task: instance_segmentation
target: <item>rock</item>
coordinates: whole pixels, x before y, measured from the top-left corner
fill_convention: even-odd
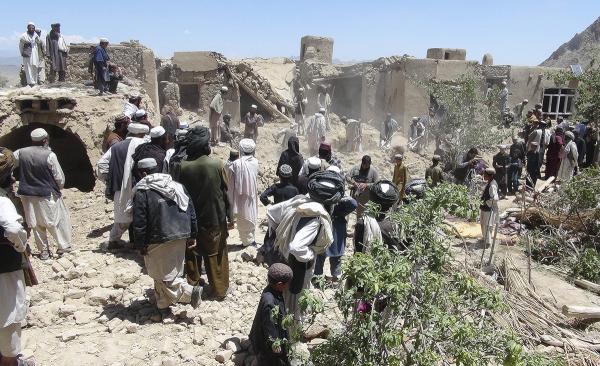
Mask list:
[[[138,325],[134,323],[129,323],[131,324],[127,324],[126,328],[126,332],[130,334],[137,333],[138,329]]]
[[[96,287],[87,292],[86,297],[86,302],[90,305],[94,306],[101,305],[106,305],[109,301],[114,300],[120,296],[122,292],[103,288]]]
[[[178,365],[177,361],[175,359],[171,358],[166,358],[162,360],[161,366],[174,366]]]
[[[68,317],[72,315],[77,311],[77,307],[73,305],[65,304],[64,304],[59,307],[59,316],[64,317],[62,318]]]
[[[218,362],[222,364],[229,360],[232,357],[233,353],[231,350],[222,350],[216,354],[215,359]]]
[[[110,333],[116,333],[120,330],[124,328],[123,321],[118,318],[114,318],[109,321],[106,324]]]
[[[67,280],[71,280],[79,278],[83,276],[84,274],[83,270],[80,268],[75,267],[70,269],[62,276]]]
[[[79,325],[83,324],[87,324],[94,320],[96,318],[96,314],[92,313],[93,312],[81,311],[77,311],[74,313],[75,323]]]
[[[232,339],[225,342],[225,346],[224,348],[233,352],[234,353],[239,352],[242,348],[238,340],[236,340]]]
[[[54,272],[57,273],[61,272],[65,269],[57,262],[53,262],[51,267]]]
[[[63,342],[67,342],[74,339],[79,335],[77,331],[75,330],[67,330],[59,336],[59,339]]]
[[[139,273],[136,273],[128,271],[121,271],[116,273],[115,274],[115,278],[113,284],[114,288],[126,288],[137,281],[139,277]]]
[[[314,324],[308,328],[304,333],[303,336],[306,342],[316,338],[321,338],[325,339],[329,336],[330,330],[327,328],[320,325]]]
[[[63,256],[63,257],[58,258],[55,262],[61,265],[65,271],[67,271],[72,268],[74,267],[73,263],[67,258]]]
[[[79,299],[84,297],[86,293],[86,291],[81,289],[71,289],[64,295],[64,299]]]

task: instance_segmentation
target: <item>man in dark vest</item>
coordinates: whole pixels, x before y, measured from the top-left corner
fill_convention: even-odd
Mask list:
[[[52,152],[49,146],[49,135],[43,128],[37,128],[31,132],[32,146],[16,150],[14,155],[19,167],[19,188],[17,192],[21,198],[27,223],[31,229],[42,260],[47,260],[50,256],[49,245],[47,235],[49,231],[58,246],[57,254],[61,255],[72,250],[71,243],[71,225],[69,213],[62,199],[61,192],[65,182],[65,177],[57,158],[56,154]]]
[[[122,247],[120,240],[123,234],[128,228],[133,218],[130,213],[125,212],[127,203],[133,196],[132,190],[133,186],[132,172],[133,162],[133,155],[137,147],[145,142],[143,138],[149,131],[148,126],[137,123],[130,123],[128,126],[128,135],[126,139],[113,145],[100,159],[97,164],[98,178],[106,182],[106,196],[114,201],[114,224],[110,232],[108,245],[108,249],[117,249]]]
[[[22,225],[22,217],[18,214],[15,206],[8,196],[12,183],[12,172],[15,162],[14,156],[8,149],[0,148],[0,290],[0,365],[21,365],[30,366],[34,365],[34,361],[21,359],[21,322],[25,319],[27,311],[27,305],[25,289],[25,281],[22,263],[22,254],[26,249],[27,234]]]
[[[481,199],[482,202],[480,206],[480,221],[483,243],[486,245],[491,244],[494,227],[496,223],[498,212],[498,203],[499,199],[498,190],[498,184],[494,178],[496,174],[496,170],[492,168],[487,168],[484,172],[483,178],[487,183],[484,189]]]

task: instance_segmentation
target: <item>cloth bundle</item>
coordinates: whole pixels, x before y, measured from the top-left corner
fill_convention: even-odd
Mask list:
[[[310,178],[308,185],[308,191],[311,199],[326,206],[332,205],[338,203],[344,195],[344,181],[339,174],[332,171],[325,170],[314,173]]]
[[[210,133],[207,127],[199,126],[192,129],[190,129],[185,138],[187,141],[187,151],[188,159],[193,160],[197,158],[206,153],[209,146]]]

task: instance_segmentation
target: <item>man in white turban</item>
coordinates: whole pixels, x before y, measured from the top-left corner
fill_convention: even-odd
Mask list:
[[[30,22],[27,26],[27,31],[20,36],[19,43],[19,50],[22,57],[22,62],[27,84],[27,85],[32,86],[36,85],[39,81],[38,76],[39,78],[38,70],[40,63],[40,54],[42,51],[39,46],[40,42],[39,37],[35,31],[35,24]]]
[[[113,199],[114,205],[114,224],[110,232],[109,238],[108,249],[116,249],[122,247],[120,240],[124,232],[128,229],[132,219],[131,212],[126,212],[126,207],[127,203],[132,197],[133,180],[132,171],[134,161],[133,155],[137,147],[144,143],[144,137],[149,131],[148,126],[138,123],[130,123],[128,126],[128,135],[126,139],[113,145],[100,159],[97,164],[97,168],[98,178],[105,181],[106,185],[106,189],[105,193],[108,198]]]
[[[43,128],[37,128],[31,132],[32,146],[17,150],[14,154],[19,166],[19,186],[18,193],[21,198],[27,223],[32,230],[42,260],[47,260],[51,256],[47,237],[48,231],[58,245],[57,255],[61,255],[72,250],[71,243],[71,224],[68,210],[62,199],[61,190],[65,183],[65,177],[57,158],[56,154],[52,152],[49,146],[49,135]]]
[[[231,202],[234,216],[241,241],[243,246],[256,245],[255,238],[255,230],[257,218],[257,179],[259,167],[259,162],[254,156],[255,149],[256,145],[252,139],[242,139],[239,144],[240,146],[240,158],[234,161],[228,168],[228,188],[232,193],[233,202]]]
[[[219,91],[215,95],[212,100],[210,104],[209,119],[210,132],[211,132],[210,142],[212,146],[216,145],[220,140],[219,121],[223,112],[224,103],[223,102],[223,96],[228,92],[228,88],[226,86],[222,86]]]

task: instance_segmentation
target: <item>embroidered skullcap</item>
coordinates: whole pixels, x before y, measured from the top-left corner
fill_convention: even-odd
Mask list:
[[[165,130],[162,126],[156,126],[158,127],[153,127],[150,131],[150,137],[152,138],[156,138],[160,137],[164,135],[166,131]]]
[[[228,87],[226,86],[222,86],[221,89],[221,91],[227,92],[228,91]]]
[[[122,113],[115,116],[114,121],[117,122],[121,123],[126,122],[129,120],[129,117],[123,113]]]
[[[158,165],[155,159],[153,158],[145,158],[138,161],[137,166],[140,169],[152,169],[157,167]]]
[[[291,268],[287,265],[282,263],[274,263],[269,267],[268,272],[268,276],[269,282],[274,283],[287,283],[291,281],[293,277],[293,272]]]
[[[33,130],[30,135],[32,141],[37,142],[44,140],[44,139],[49,137],[47,131],[42,128],[37,128]]]
[[[574,136],[573,132],[569,131],[568,130],[565,134],[565,137],[567,137],[573,140],[574,140]]]
[[[149,128],[147,125],[139,123],[130,123],[128,126],[128,132],[134,134],[146,134],[149,132]]]
[[[311,157],[307,160],[308,164],[308,168],[311,169],[319,169],[321,166],[321,159],[317,157]]]
[[[240,151],[245,154],[250,154],[254,152],[256,147],[256,146],[255,142],[251,139],[246,138],[241,140],[239,144],[240,148]]]
[[[287,164],[283,164],[279,169],[279,176],[282,178],[288,178],[292,177],[292,167]]]
[[[496,170],[493,168],[490,167],[485,169],[485,174],[491,175],[495,175],[496,174]]]
[[[148,114],[146,112],[144,109],[139,109],[134,113],[134,117],[136,118],[140,118]]]

